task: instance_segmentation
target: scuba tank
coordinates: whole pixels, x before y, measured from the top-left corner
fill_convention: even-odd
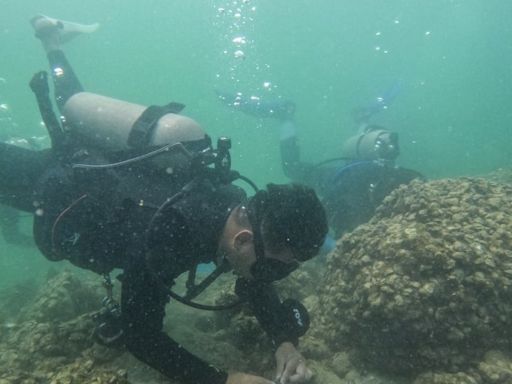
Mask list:
[[[183,104],[171,103],[164,107],[147,107],[87,92],[81,92],[72,96],[65,104],[62,112],[65,120],[67,130],[73,135],[83,138],[92,143],[96,147],[108,151],[116,151],[137,148],[167,145],[203,139],[205,135],[204,130],[192,119],[178,114],[183,108]]]
[[[356,160],[377,160],[381,159],[388,160],[394,160],[398,157],[399,153],[398,134],[387,130],[375,125],[368,126],[364,132],[351,137],[344,142],[342,150],[343,156],[345,158]]]

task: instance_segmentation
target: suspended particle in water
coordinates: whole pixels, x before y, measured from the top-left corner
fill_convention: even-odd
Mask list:
[[[238,45],[242,45],[246,44],[246,38],[243,36],[238,36],[234,38],[233,37],[232,42]]]
[[[242,50],[238,50],[234,52],[234,57],[238,59],[245,59],[245,54]]]
[[[376,31],[375,36],[381,36],[381,32],[379,32],[381,31],[377,32]]]
[[[271,82],[270,82],[267,81],[263,83],[263,88],[266,89],[271,89],[272,86]]]
[[[235,98],[235,100],[233,102],[233,106],[235,107],[239,107],[241,105],[242,99],[242,93],[238,92],[237,91]]]
[[[425,34],[425,36],[429,36],[431,33],[431,31],[426,31]]]

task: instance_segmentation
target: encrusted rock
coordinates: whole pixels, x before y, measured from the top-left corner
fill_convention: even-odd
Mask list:
[[[412,384],[482,384],[483,382],[480,378],[476,378],[470,375],[465,373],[460,372],[458,373],[426,373],[419,376]]]
[[[50,278],[36,296],[34,303],[21,312],[21,319],[40,322],[57,321],[67,321],[81,315],[98,309],[101,304],[101,299],[105,292],[100,292],[101,288],[100,277],[97,277],[96,284],[92,285],[88,280],[79,277],[79,276],[67,270]]]
[[[350,349],[354,351],[354,361],[389,372],[412,374],[431,369],[438,369],[457,372],[480,360],[487,350],[508,344],[508,340],[512,340],[512,187],[479,179],[459,179],[427,182],[416,181],[401,187],[387,197],[372,220],[341,239],[337,250],[329,259],[325,287],[320,295],[322,326],[318,332],[335,352]]]
[[[493,384],[512,383],[512,361],[509,355],[499,351],[489,351],[485,356],[484,360],[478,364],[478,369],[485,381],[485,383]]]

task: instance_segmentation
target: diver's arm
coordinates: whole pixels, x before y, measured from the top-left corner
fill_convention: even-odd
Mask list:
[[[162,331],[163,321],[165,314],[165,306],[169,300],[166,293],[158,284],[148,271],[135,267],[129,271],[125,271],[123,278],[122,297],[122,310],[126,344],[129,351],[136,357],[169,378],[179,379],[186,383],[201,384],[226,384],[228,374],[215,368],[189,352]]]
[[[270,284],[255,282],[241,278],[236,281],[235,293],[242,299],[246,301],[263,329],[267,334],[276,348],[285,342],[289,342],[297,346],[299,336],[295,327],[290,327],[287,315],[287,308],[284,307],[274,287]],[[308,323],[305,328],[301,333],[305,333]]]
[[[40,113],[44,123],[48,131],[52,144],[52,148],[56,149],[62,147],[64,140],[64,133],[59,122],[55,116],[49,95],[49,88],[47,78],[48,74],[44,71],[41,71],[34,74],[30,82],[30,86],[36,97]]]
[[[303,305],[294,300],[285,300],[282,304],[272,284],[268,284],[239,279],[236,285],[236,292],[241,298],[246,300],[262,327],[270,337],[274,345],[276,362],[276,374],[274,382],[291,382],[302,383],[308,381],[312,376],[312,372],[307,368],[305,359],[297,349],[298,340],[307,330],[309,326],[309,317]]]

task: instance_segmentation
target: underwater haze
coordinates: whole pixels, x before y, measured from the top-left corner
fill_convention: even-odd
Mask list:
[[[34,97],[27,84],[34,72],[46,68],[46,59],[29,23],[30,17],[40,14],[87,23],[98,22],[102,25],[97,32],[79,38],[65,49],[86,90],[145,105],[177,101],[188,105],[183,113],[196,119],[214,139],[220,136],[231,136],[234,168],[255,180],[259,184],[287,181],[280,167],[278,125],[276,121],[255,118],[230,109],[217,100],[216,90],[270,99],[281,98],[294,101],[301,148],[307,161],[316,162],[339,155],[342,142],[357,131],[353,110],[382,102],[386,92],[393,89],[393,100],[383,105],[370,121],[399,133],[401,148],[400,165],[417,170],[430,179],[466,175],[478,175],[511,165],[510,138],[512,88],[510,70],[512,59],[511,2],[498,0],[386,0],[241,0],[237,1],[183,0],[0,0],[0,98],[16,122],[20,137],[45,135]],[[35,248],[15,248],[0,240],[0,285],[14,284],[25,279],[44,275],[49,266]],[[24,230],[30,235],[30,217],[23,217]]]

